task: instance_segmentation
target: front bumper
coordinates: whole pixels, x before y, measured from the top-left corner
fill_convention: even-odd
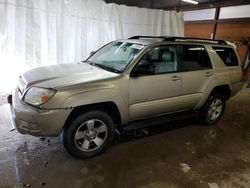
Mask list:
[[[23,134],[28,134],[36,136],[55,136],[59,135],[71,111],[71,109],[39,109],[31,106],[23,102],[20,98],[18,94],[18,90],[16,89],[12,97],[12,102],[10,99],[11,107],[11,117],[13,126],[15,126],[18,131]]]

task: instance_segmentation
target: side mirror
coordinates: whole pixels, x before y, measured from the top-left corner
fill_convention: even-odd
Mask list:
[[[89,57],[90,57],[97,51],[91,51],[89,55]]]
[[[131,77],[137,77],[141,75],[150,75],[154,74],[154,71],[150,65],[151,64],[140,63],[138,64],[137,64],[133,71],[131,73]]]

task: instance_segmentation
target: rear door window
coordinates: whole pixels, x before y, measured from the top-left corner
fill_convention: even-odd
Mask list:
[[[232,48],[218,47],[213,47],[214,50],[218,55],[227,67],[228,66],[238,66],[239,64],[236,53],[235,52]]]
[[[211,69],[212,67],[210,59],[206,50],[205,47],[197,45],[182,45],[183,47],[183,71],[194,71],[198,70]]]

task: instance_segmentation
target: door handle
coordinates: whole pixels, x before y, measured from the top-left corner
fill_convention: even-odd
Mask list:
[[[173,81],[177,81],[181,79],[182,78],[176,75],[175,75],[173,76],[172,76],[171,80]]]
[[[206,72],[206,77],[210,77],[211,75],[211,73],[210,72]]]

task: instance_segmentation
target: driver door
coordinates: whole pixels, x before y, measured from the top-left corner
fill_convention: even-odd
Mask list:
[[[178,45],[163,45],[165,46],[156,47],[149,52],[145,54],[141,60],[135,66],[131,74],[130,80],[129,101],[129,108],[130,120],[134,120],[178,111],[180,108],[180,96],[182,77],[182,73],[178,70],[180,70],[180,66],[178,56]]]

